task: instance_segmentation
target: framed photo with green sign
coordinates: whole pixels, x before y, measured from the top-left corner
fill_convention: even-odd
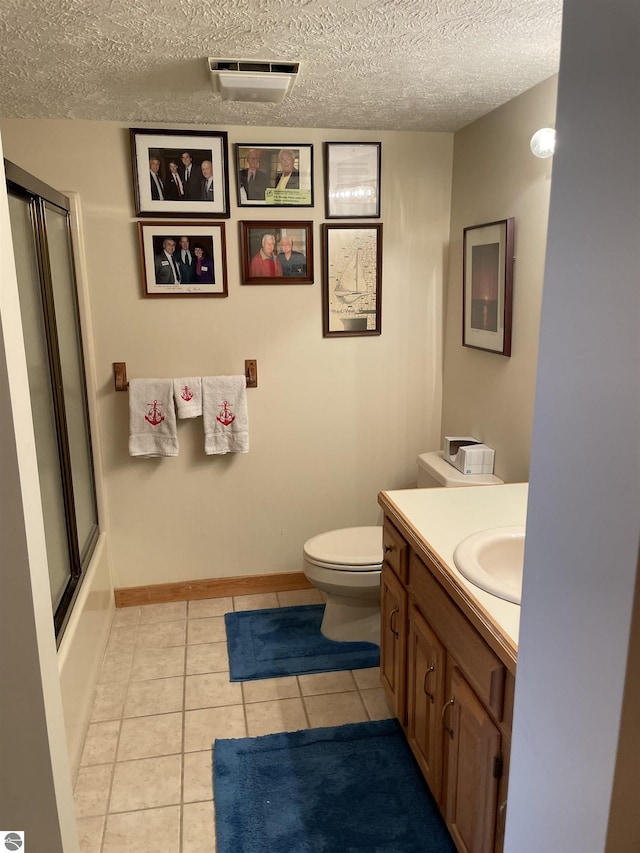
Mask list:
[[[313,146],[309,144],[296,144],[271,145],[248,143],[237,143],[235,147],[236,155],[236,178],[238,207],[312,207],[314,203],[313,198]]]

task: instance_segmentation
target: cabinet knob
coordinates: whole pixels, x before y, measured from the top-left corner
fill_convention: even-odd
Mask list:
[[[433,705],[435,699],[434,694],[427,689],[427,679],[431,672],[435,672],[436,667],[435,663],[431,663],[431,664],[425,673],[423,683],[423,690],[426,695],[430,700]]]
[[[394,546],[392,545],[390,545],[384,544],[384,554],[392,552],[394,550]]]
[[[393,622],[393,616],[399,613],[399,608],[397,607],[392,610],[390,615],[389,624],[390,629],[396,638],[400,635],[394,627]]]
[[[454,732],[452,728],[448,727],[445,723],[445,715],[448,708],[452,707],[455,703],[455,697],[451,696],[450,701],[446,702],[442,710],[441,717],[444,730],[448,733],[452,740],[454,736]]]

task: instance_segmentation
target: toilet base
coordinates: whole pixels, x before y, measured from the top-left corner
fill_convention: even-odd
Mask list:
[[[370,600],[358,600],[325,592],[327,601],[320,632],[327,638],[335,641],[352,642],[370,642],[380,645],[380,603]]]

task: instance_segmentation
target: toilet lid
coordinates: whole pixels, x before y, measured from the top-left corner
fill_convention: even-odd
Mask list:
[[[379,567],[383,561],[382,526],[364,526],[335,530],[320,534],[308,540],[304,546],[304,553],[307,558],[315,563],[349,567],[350,570],[369,570],[373,567]]]

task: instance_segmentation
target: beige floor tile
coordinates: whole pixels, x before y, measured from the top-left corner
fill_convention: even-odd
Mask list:
[[[185,656],[184,647],[180,646],[165,648],[135,648],[130,679],[133,681],[182,676],[185,669]]]
[[[186,672],[188,675],[209,672],[229,672],[229,663],[227,645],[226,641],[221,642],[200,644],[187,646],[186,663]]]
[[[182,853],[215,853],[216,849],[215,838],[215,821],[213,804],[209,802],[184,804],[183,809]]]
[[[96,694],[91,718],[91,722],[95,722],[120,719],[123,709],[128,687],[128,681],[110,682],[97,685]]]
[[[336,671],[334,672],[318,673],[298,676],[300,684],[302,695],[306,696],[353,691],[357,688],[353,677],[350,671]]]
[[[225,628],[224,617],[221,616],[217,617],[213,617],[189,620],[188,624],[187,641],[188,645],[195,644],[212,643],[226,641],[226,632]]]
[[[293,698],[250,704],[246,706],[247,723],[248,733],[250,737],[279,732],[307,729],[308,725],[302,700],[298,698]]]
[[[301,590],[294,590],[278,592],[277,595],[280,606],[297,606],[311,604],[322,604],[323,600],[320,593],[317,589],[303,589]]]
[[[140,612],[140,607],[136,606],[116,608],[112,624],[112,628],[115,627],[137,625],[139,620]]]
[[[117,682],[121,683],[129,680],[134,651],[133,648],[122,650],[115,650],[107,651],[105,655],[98,679],[98,683],[113,683]]]
[[[185,687],[185,709],[190,710],[203,708],[242,704],[242,689],[240,683],[231,683],[226,672],[218,673],[209,673],[187,676]]]
[[[182,713],[169,713],[155,716],[136,717],[123,720],[117,756],[118,761],[134,760],[134,759],[179,753],[182,749]]]
[[[300,690],[297,678],[293,676],[268,679],[261,679],[254,681],[242,682],[242,688],[245,703],[260,702],[270,700],[292,698],[300,696]]]
[[[181,796],[182,755],[170,755],[131,761],[118,762],[115,766],[111,795],[109,805],[109,813],[129,811],[179,804]]]
[[[394,712],[389,705],[383,687],[361,690],[361,696],[367,711],[371,720],[380,720],[394,717]]]
[[[77,820],[77,825],[80,847],[80,853],[100,853],[105,819],[104,815],[91,817],[81,818]]]
[[[189,802],[210,801],[213,797],[212,766],[212,749],[184,754],[183,767],[183,802]]]
[[[350,723],[367,721],[369,717],[357,691],[350,693],[337,693],[326,695],[310,696],[304,699],[311,727],[335,726]]]
[[[243,705],[185,711],[184,752],[193,752],[206,750],[211,748],[215,738],[239,738],[247,736]]]
[[[145,605],[140,608],[140,625],[145,624],[176,621],[186,619],[187,609],[187,601],[174,602]]]
[[[107,818],[103,848],[103,853],[122,853],[127,850],[131,853],[177,853],[180,849],[180,824],[181,806],[170,806],[168,807],[113,814]]]
[[[188,619],[200,618],[224,616],[225,613],[233,611],[233,597],[224,597],[222,598],[192,600],[188,602]]]
[[[164,648],[184,645],[186,632],[186,620],[182,621],[175,621],[152,623],[141,625],[138,630],[137,643],[137,647],[152,648]]]
[[[265,609],[278,607],[279,605],[276,593],[265,593],[261,594],[255,594],[239,596],[234,596],[233,600],[235,611],[243,611],[257,609]]]
[[[76,818],[105,815],[106,811],[112,772],[112,764],[83,767],[79,769],[74,795]]]
[[[112,626],[109,636],[106,651],[108,653],[129,650],[134,647],[138,630],[138,625],[123,625],[121,626]]]
[[[380,687],[380,667],[369,667],[371,668],[357,669],[352,671],[354,678],[359,689],[368,689]]]
[[[84,766],[88,765],[105,764],[114,761],[116,752],[120,727],[120,720],[91,723],[88,729],[80,764]]]
[[[129,686],[123,714],[124,718],[163,714],[183,710],[184,681],[183,677],[175,677],[141,681],[132,681]]]

